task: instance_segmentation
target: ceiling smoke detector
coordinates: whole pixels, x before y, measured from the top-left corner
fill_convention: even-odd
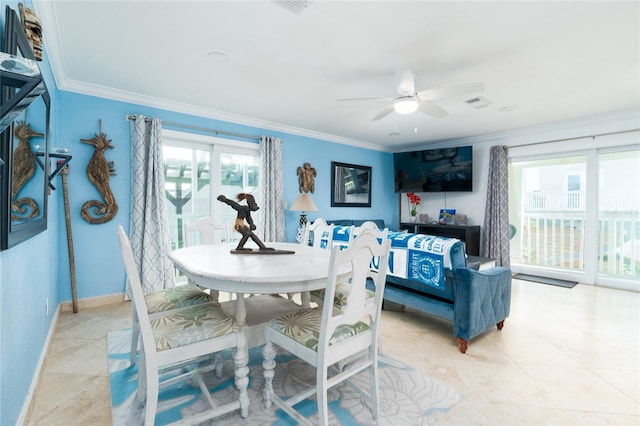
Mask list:
[[[272,0],[277,4],[282,7],[298,15],[302,13],[308,6],[311,0]]]
[[[476,109],[487,107],[490,103],[487,99],[481,96],[475,98],[469,99],[465,101],[468,105]]]

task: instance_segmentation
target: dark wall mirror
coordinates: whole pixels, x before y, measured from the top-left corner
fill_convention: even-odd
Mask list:
[[[47,204],[49,159],[48,154],[49,140],[50,97],[38,71],[36,78],[39,80],[36,88],[16,106],[19,110],[12,118],[0,136],[0,159],[5,163],[0,169],[0,249],[8,249],[47,229]],[[21,58],[35,59],[16,12],[7,6],[5,16],[5,30],[2,51],[15,56],[19,65]],[[22,88],[15,84],[7,84],[10,79],[3,79],[1,94],[3,104],[8,104]],[[13,71],[19,75],[21,70],[14,67]]]
[[[371,207],[371,183],[372,171],[371,167],[337,162],[331,162],[332,173],[331,186],[331,207]]]

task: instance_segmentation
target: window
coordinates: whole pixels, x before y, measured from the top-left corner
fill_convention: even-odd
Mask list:
[[[258,144],[242,142],[220,138],[173,131],[163,129],[163,156],[165,171],[165,195],[167,199],[168,213],[172,247],[176,249],[185,245],[185,225],[194,223],[200,218],[211,217],[216,221],[227,226],[229,238],[237,241],[237,234],[231,231],[236,212],[217,201],[216,197],[221,194],[234,199],[239,192],[257,193],[259,172]]]

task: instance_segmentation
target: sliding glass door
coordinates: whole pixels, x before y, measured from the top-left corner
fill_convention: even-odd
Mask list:
[[[632,287],[640,288],[640,150],[627,148],[619,151],[588,150],[584,152],[534,158],[517,158],[510,161],[510,221],[516,232],[511,241],[511,260],[514,268],[529,273],[560,278],[570,278],[585,282],[597,283],[606,285],[614,280],[629,280]]]
[[[599,276],[624,278],[629,277],[640,278],[640,150],[607,153],[601,154],[599,158],[599,192],[598,215],[598,267],[597,272]]]
[[[584,189],[587,183],[586,156],[572,156],[559,158],[511,162],[511,173],[514,177],[511,198],[518,201],[510,211],[510,223],[516,227],[516,234],[511,243],[511,259],[513,263],[570,271],[584,271],[586,203],[586,193]]]
[[[216,199],[220,193],[234,200],[237,194],[242,192],[257,193],[259,168],[257,144],[248,143],[177,132],[163,131],[163,154],[165,170],[165,195],[168,201],[169,223],[172,245],[175,249],[184,246],[185,225],[195,223],[199,218],[212,217],[216,222],[226,225],[228,238],[232,241],[238,240],[239,234],[231,230],[236,214],[234,210]]]

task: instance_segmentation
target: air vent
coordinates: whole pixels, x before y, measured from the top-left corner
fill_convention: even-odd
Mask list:
[[[469,99],[465,101],[468,105],[476,109],[484,108],[490,104],[490,101],[483,97],[477,97],[475,98]]]
[[[308,6],[311,0],[272,0],[277,4],[286,9],[298,15],[302,13]]]

